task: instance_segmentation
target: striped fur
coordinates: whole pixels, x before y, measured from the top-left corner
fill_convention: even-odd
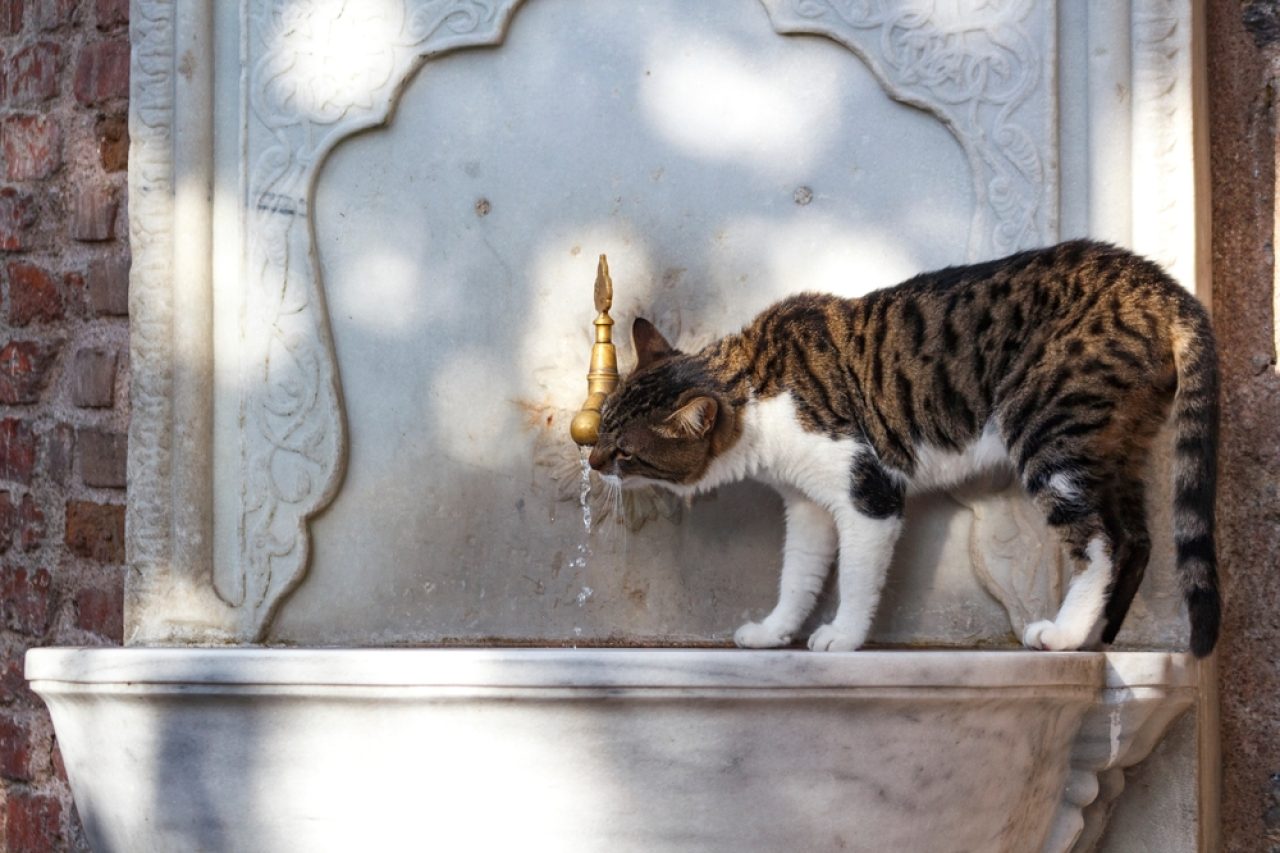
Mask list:
[[[627,482],[656,482],[680,492],[701,491],[732,479],[752,476],[776,485],[787,500],[788,519],[804,517],[811,532],[815,505],[835,523],[841,601],[834,621],[811,637],[811,648],[855,648],[865,640],[908,490],[940,489],[990,465],[1009,464],[1081,565],[1056,620],[1031,625],[1023,642],[1040,648],[1078,648],[1115,639],[1145,569],[1151,547],[1145,518],[1143,477],[1152,440],[1171,410],[1176,431],[1175,524],[1178,569],[1191,618],[1193,653],[1206,656],[1217,641],[1219,610],[1213,539],[1217,400],[1216,359],[1209,322],[1201,305],[1152,263],[1115,246],[1076,240],[982,264],[942,269],[854,300],[811,293],[790,297],[769,308],[743,329],[695,353],[678,352],[645,320],[633,328],[639,365],[608,400],[592,466]],[[779,606],[758,626],[743,626],[737,639],[745,645],[788,642],[814,604],[815,561],[811,556],[784,562]],[[789,522],[786,553],[803,553],[805,544]]]

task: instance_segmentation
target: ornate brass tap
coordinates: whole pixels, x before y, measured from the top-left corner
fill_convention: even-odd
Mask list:
[[[592,348],[588,379],[588,395],[581,409],[572,420],[570,430],[573,440],[580,446],[594,445],[598,439],[602,405],[607,397],[618,384],[619,378],[615,348],[611,339],[612,319],[608,313],[612,303],[613,289],[606,256],[600,255],[594,290],[594,301],[598,315],[594,321],[595,331],[595,342]]]

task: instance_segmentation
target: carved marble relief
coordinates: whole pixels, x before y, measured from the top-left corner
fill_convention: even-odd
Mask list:
[[[317,170],[329,151],[343,138],[385,120],[399,86],[425,55],[499,41],[516,0],[388,3],[277,0],[250,6],[249,124],[245,159],[248,198],[243,383],[243,505],[240,526],[240,560],[215,569],[217,591],[229,605],[247,610],[250,634],[260,636],[283,597],[304,578],[308,557],[307,518],[329,503],[340,485],[345,457],[345,438],[340,385],[314,248],[310,208]]]
[[[1135,0],[1132,7],[1133,121],[1133,247],[1164,265],[1186,287],[1195,291],[1208,272],[1197,267],[1197,219],[1187,211],[1187,201],[1195,196],[1196,144],[1192,127],[1192,80],[1187,71],[1191,63],[1192,5],[1174,0]]]
[[[231,606],[248,609],[255,635],[263,631],[278,603],[305,575],[308,549],[307,518],[330,502],[340,483],[345,450],[340,388],[312,240],[310,200],[318,164],[345,137],[385,119],[398,88],[424,55],[499,41],[516,2],[411,2],[401,5],[281,0],[254,6],[249,19],[250,43],[247,248],[242,413],[244,490],[238,563],[215,568],[216,589]],[[815,32],[830,36],[861,56],[893,96],[937,115],[960,140],[973,166],[976,198],[969,253],[973,259],[1050,241],[1053,234],[1052,123],[1043,115],[1029,125],[1019,112],[1033,93],[1043,89],[1042,67],[1052,54],[1026,32],[1031,3],[977,4],[970,15],[949,17],[907,4],[766,2],[778,32]],[[674,510],[674,501],[648,494],[624,504],[633,525]],[[568,447],[556,463],[562,493],[576,499],[577,472]],[[597,519],[608,515],[608,506],[597,500]]]
[[[989,258],[1052,242],[1057,233],[1056,158],[1048,72],[1054,62],[1052,5],[1024,0],[951,4],[850,0],[765,0],[780,32],[823,34],[847,46],[866,61],[892,97],[930,111],[949,127],[969,155],[977,202],[969,245],[969,259]]]
[[[169,488],[172,471],[172,272],[174,193],[173,168],[173,119],[174,11],[169,3],[138,3],[135,10],[130,122],[130,187],[145,185],[148,191],[130,193],[130,237],[132,260],[130,288],[131,362],[131,421],[129,443],[128,559],[132,568],[130,593],[136,600],[162,596],[172,559],[170,525],[172,510]]]
[[[432,57],[467,47],[500,44],[521,0],[276,0],[242,4],[244,69],[241,183],[244,204],[239,381],[240,465],[235,555],[212,562],[212,588],[228,612],[204,616],[234,638],[261,638],[282,601],[306,575],[310,547],[309,520],[329,504],[340,489],[347,452],[342,390],[316,250],[313,205],[318,171],[336,145],[360,131],[384,123],[413,72]],[[958,141],[970,166],[974,197],[966,254],[973,260],[1052,241],[1058,236],[1057,133],[1055,110],[1056,6],[1017,0],[947,4],[912,0],[760,0],[778,34],[817,34],[846,47],[868,67],[888,95],[934,116]],[[171,340],[169,287],[173,198],[172,166],[173,6],[160,0],[140,0],[135,91],[135,175],[149,190],[133,200],[135,417],[132,466],[140,475],[130,505],[130,545],[138,597],[166,586],[175,557],[166,485],[171,474]],[[1190,85],[1184,72],[1190,47],[1189,13],[1176,0],[1135,0],[1133,9],[1134,243],[1189,276],[1193,266],[1183,194],[1188,182]],[[1065,565],[1015,488],[981,498],[965,493],[955,497],[971,514],[970,548],[975,577],[1007,610],[1013,628],[1057,605]],[[655,519],[679,519],[680,504],[661,494],[636,495],[616,503],[594,482],[588,488],[594,522],[623,521],[634,530]],[[580,499],[581,471],[574,447],[539,429],[533,465],[567,504]],[[667,326],[680,326],[680,307],[667,305]],[[725,329],[699,328],[684,339],[704,339]],[[546,411],[559,430],[566,410]]]

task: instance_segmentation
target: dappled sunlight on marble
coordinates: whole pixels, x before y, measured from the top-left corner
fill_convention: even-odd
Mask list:
[[[268,52],[277,61],[265,69],[269,94],[276,99],[278,108],[287,114],[294,110],[335,120],[353,106],[373,107],[375,91],[388,80],[395,67],[395,53],[387,48],[402,40],[405,13],[403,3],[392,0],[296,0],[280,5],[276,13],[279,26],[278,37],[287,42],[290,50]]]
[[[429,397],[415,402],[422,409],[422,418],[435,420],[435,436],[441,443],[440,452],[465,465],[495,472],[509,470],[525,461],[528,451],[520,444],[509,439],[519,431],[518,413],[512,403],[514,389],[519,379],[511,374],[507,360],[498,352],[478,346],[460,346],[442,355],[442,361],[432,380]]]
[[[451,292],[448,288],[423,287],[421,267],[405,249],[388,246],[374,246],[365,251],[361,263],[364,273],[360,288],[339,289],[330,303],[330,311],[343,320],[376,330],[390,338],[411,334],[420,322],[422,313],[429,313],[433,316],[448,316],[452,313],[445,304]],[[387,310],[392,305],[396,306],[395,310]]]
[[[663,138],[685,153],[701,158],[731,162],[738,167],[748,166],[766,175],[783,176],[813,164],[835,141],[837,126],[828,116],[838,106],[841,57],[828,52],[755,54],[727,39],[669,31],[649,40],[645,76],[652,76],[641,89],[640,101],[647,117]]]
[[[864,223],[851,224],[848,217],[817,213],[802,220],[779,221],[757,217],[743,218],[732,223],[728,230],[736,234],[741,243],[753,247],[763,262],[763,272],[772,284],[772,291],[778,295],[810,290],[832,293],[847,297],[861,296],[875,289],[895,284],[920,270],[920,259],[907,241],[897,237],[885,227]],[[753,311],[763,310],[768,303],[753,306]]]
[[[530,389],[537,402],[569,413],[576,409],[584,395],[587,360],[594,337],[591,289],[599,254],[607,254],[611,265],[619,270],[618,307],[635,306],[645,302],[650,285],[657,274],[652,248],[637,227],[624,219],[601,220],[585,223],[549,223],[532,252],[532,260],[526,273],[531,299],[527,310],[519,325],[521,337],[512,343],[513,361],[524,378],[534,380]],[[614,338],[623,370],[629,369],[631,312],[615,310]]]

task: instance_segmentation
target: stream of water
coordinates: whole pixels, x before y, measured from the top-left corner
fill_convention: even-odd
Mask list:
[[[590,466],[585,448],[581,453],[581,479],[579,493],[580,506],[582,511],[583,535],[576,548],[577,554],[570,564],[573,568],[581,570],[586,568],[591,555],[590,546],[590,538],[592,526],[592,512],[590,498],[591,485],[590,476]],[[593,591],[588,587],[584,587],[577,597],[577,604],[582,607]]]

